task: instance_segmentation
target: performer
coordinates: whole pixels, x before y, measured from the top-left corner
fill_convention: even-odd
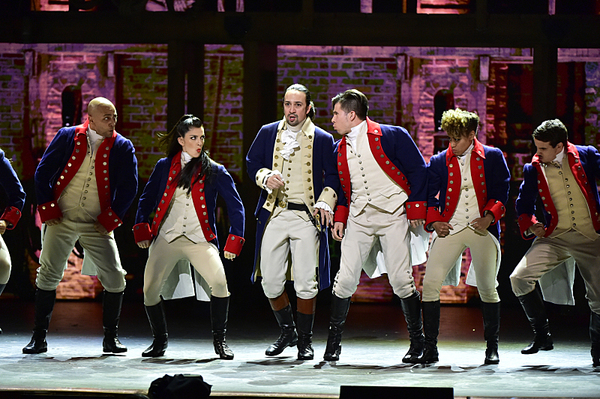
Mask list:
[[[533,131],[533,139],[537,150],[531,163],[524,166],[524,177],[516,203],[520,231],[525,239],[535,238],[530,248],[516,267],[510,277],[513,291],[518,298],[534,331],[534,340],[520,352],[530,354],[553,349],[553,342],[549,328],[549,324],[540,290],[536,288],[536,282],[570,257],[574,258],[586,287],[586,295],[591,311],[589,332],[592,344],[591,351],[594,366],[600,366],[600,274],[597,269],[600,256],[600,204],[596,181],[600,176],[600,155],[596,147],[574,145],[567,141],[567,129],[559,119],[545,121]],[[535,205],[538,195],[544,205],[543,209],[545,224],[535,218]]]
[[[312,331],[318,290],[330,287],[330,260],[329,256],[327,226],[331,225],[337,198],[338,181],[334,155],[334,141],[331,135],[313,124],[315,112],[310,93],[306,87],[300,84],[293,84],[287,88],[283,100],[284,118],[280,121],[263,126],[258,133],[246,157],[248,174],[262,190],[255,213],[257,220],[254,278],[260,273],[264,292],[268,299],[281,330],[280,336],[266,351],[266,356],[276,356],[289,346],[298,345],[298,360],[313,360]],[[297,300],[297,333],[291,305],[285,289],[286,276],[292,273]],[[291,255],[291,265],[287,262]]]
[[[41,353],[47,351],[46,335],[56,298],[56,289],[63,276],[66,263],[75,244],[78,240],[85,252],[82,274],[97,275],[105,290],[103,300],[104,352],[121,353],[128,349],[119,342],[117,333],[125,284],[126,271],[121,266],[118,250],[112,231],[122,224],[122,219],[137,193],[137,164],[132,143],[114,130],[117,119],[116,108],[107,98],[97,97],[90,101],[87,111],[89,119],[81,126],[61,128],[46,150],[35,172],[35,185],[38,203],[38,209],[42,223],[42,249],[36,282],[35,315],[33,336],[29,344],[23,349],[23,353]]]
[[[25,202],[26,195],[16,173],[12,167],[11,163],[5,156],[4,150],[0,149],[0,183],[8,199],[8,204],[0,218],[0,295],[2,294],[10,277],[11,269],[11,259],[10,254],[2,237],[6,230],[13,230],[21,216],[21,212]],[[2,333],[2,329],[0,329],[0,334]]]
[[[210,296],[210,304],[214,349],[221,359],[233,359],[234,355],[226,342],[226,333],[230,294],[228,290],[225,272],[219,253],[215,211],[218,193],[225,199],[231,227],[224,250],[225,259],[233,260],[240,253],[244,240],[244,207],[231,176],[224,167],[211,159],[204,148],[205,136],[202,120],[190,114],[183,115],[172,130],[158,139],[167,156],[158,161],[140,198],[134,229],[135,240],[140,248],[150,248],[144,275],[144,304],[154,338],[153,343],[142,353],[142,357],[156,357],[164,355],[168,342],[167,326],[161,296],[165,299],[195,295],[189,262],[196,271],[195,279]],[[150,213],[156,214],[150,223]],[[179,260],[187,260],[183,266]]]
[[[423,350],[423,340],[420,299],[412,275],[409,226],[416,228],[423,225],[426,215],[427,181],[426,165],[420,152],[407,131],[402,127],[378,124],[367,118],[368,98],[358,90],[351,89],[332,98],[334,129],[343,136],[337,147],[338,170],[343,193],[340,198],[335,214],[335,224],[332,234],[335,240],[341,240],[341,254],[340,269],[335,278],[333,289],[329,333],[324,360],[338,360],[341,350],[341,338],[351,298],[358,285],[362,267],[370,276],[373,271],[368,258],[372,251],[381,251],[387,268],[388,277],[395,293],[400,299],[412,343],[402,362],[416,363]]]
[[[500,315],[500,300],[496,288],[501,256],[499,240],[499,220],[505,215],[505,207],[508,197],[510,174],[501,150],[481,144],[477,139],[479,118],[476,114],[459,109],[444,111],[440,125],[450,138],[449,148],[431,158],[428,168],[428,203],[426,231],[434,232],[423,284],[423,299],[422,303],[425,340],[425,349],[420,361],[425,364],[438,362],[437,340],[440,321],[440,289],[446,277],[451,277],[452,285],[458,284],[462,254],[466,248],[470,249],[472,261],[469,274],[474,271],[481,302],[484,325],[484,338],[487,343],[484,364],[499,364],[498,346]],[[456,274],[448,276],[454,265]]]

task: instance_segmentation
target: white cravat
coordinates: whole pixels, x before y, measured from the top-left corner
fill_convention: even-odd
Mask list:
[[[93,155],[100,144],[104,137],[100,136],[96,131],[88,127],[88,132],[87,136],[90,148],[90,152],[92,156]]]
[[[293,126],[287,125],[285,130],[282,132],[281,139],[284,146],[282,150],[281,149],[281,154],[285,160],[289,160],[290,155],[294,153],[296,149],[300,149],[300,145],[297,141],[297,134],[301,131],[302,127],[301,125]]]
[[[359,125],[352,127],[350,132],[346,134],[346,138],[347,142],[351,145],[352,148],[356,149],[356,141],[358,136],[361,131],[366,130],[362,127],[366,125],[366,120],[362,121]]]
[[[469,147],[459,156],[460,155],[456,155],[457,158],[463,167],[465,164],[467,154],[468,155],[471,153],[474,147],[474,140]],[[462,169],[461,172],[462,174]]]
[[[181,159],[182,167],[183,168],[192,158],[192,156],[191,155],[184,151],[182,151]]]
[[[563,151],[562,151],[558,153],[555,158],[550,164],[552,164],[558,167],[561,167],[565,152]]]

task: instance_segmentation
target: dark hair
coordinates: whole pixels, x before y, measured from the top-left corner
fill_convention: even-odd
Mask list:
[[[347,113],[354,111],[359,119],[366,120],[368,113],[368,100],[366,96],[361,92],[355,89],[351,89],[341,93],[337,94],[332,100],[332,107],[334,107],[338,102],[341,108]]]
[[[567,146],[568,132],[566,127],[561,121],[557,119],[547,120],[541,123],[534,131],[532,135],[534,139],[544,142],[548,142],[553,148],[557,146],[558,143],[563,143],[565,149]]]
[[[159,133],[158,138],[160,147],[164,150],[166,154],[170,159],[182,151],[182,147],[178,140],[179,137],[184,138],[187,132],[194,128],[200,128],[204,125],[201,119],[191,114],[185,114],[179,120],[170,132],[166,134]],[[175,178],[178,182],[178,186],[191,191],[191,186],[199,180],[203,176],[208,180],[212,174],[212,162],[204,146],[199,157],[191,159],[182,170]]]
[[[286,90],[284,94],[284,99],[283,97],[282,101],[285,101],[285,95],[287,92],[292,90],[295,91],[301,92],[305,94],[306,102],[310,106],[310,110],[306,116],[312,120],[313,120],[315,116],[315,112],[316,113],[314,104],[311,98],[311,94],[310,92],[304,85],[296,83],[289,86]]]

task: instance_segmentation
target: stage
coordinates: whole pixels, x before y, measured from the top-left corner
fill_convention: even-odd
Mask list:
[[[401,359],[408,347],[406,327],[398,304],[352,304],[346,326],[339,362],[326,362],[322,360],[327,335],[328,307],[318,306],[314,341],[315,361],[297,361],[295,348],[288,348],[278,357],[266,358],[263,351],[278,336],[278,328],[265,300],[236,309],[233,301],[227,340],[235,355],[233,361],[219,360],[213,352],[207,306],[184,300],[167,303],[167,316],[169,324],[169,347],[164,358],[142,358],[141,353],[151,342],[150,329],[140,302],[126,302],[123,309],[120,333],[121,341],[130,349],[125,355],[102,355],[101,302],[57,302],[48,337],[48,353],[36,355],[23,355],[21,349],[30,341],[34,303],[11,298],[0,301],[0,327],[5,331],[0,337],[0,398],[16,398],[64,395],[121,395],[146,394],[151,381],[166,374],[200,374],[212,387],[212,397],[338,398],[341,385],[417,387],[452,387],[456,397],[600,397],[600,368],[592,368],[586,316],[569,313],[554,315],[550,319],[555,341],[555,350],[531,355],[521,355],[520,350],[533,336],[520,308],[504,306],[502,310],[499,365],[483,365],[484,347],[481,313],[476,306],[443,306],[439,346],[440,362],[429,366],[401,364]]]

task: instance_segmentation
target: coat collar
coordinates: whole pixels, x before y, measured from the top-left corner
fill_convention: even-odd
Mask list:
[[[371,120],[368,118],[366,119],[367,123],[367,134],[373,134],[371,135],[382,136],[380,124]]]
[[[475,137],[474,141],[474,145],[471,154],[475,153],[485,159],[485,152],[482,144]],[[449,146],[447,151],[446,154],[446,165],[448,166],[452,159],[456,157],[453,152],[451,146]]]
[[[569,158],[570,159],[574,159],[575,163],[579,163],[579,155],[576,146],[569,142],[567,142],[567,149],[566,153]],[[536,166],[540,165],[540,163],[539,158],[537,154],[535,154],[532,159],[532,165]]]

